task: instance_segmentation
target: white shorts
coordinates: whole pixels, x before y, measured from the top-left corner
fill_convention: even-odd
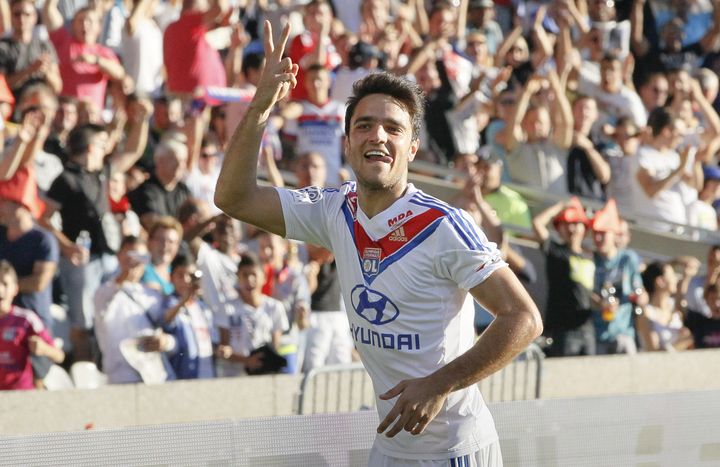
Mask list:
[[[404,459],[387,456],[381,453],[373,446],[369,457],[368,466],[371,467],[502,467],[503,463],[499,441],[495,442],[474,453],[456,458],[436,460],[418,460]]]

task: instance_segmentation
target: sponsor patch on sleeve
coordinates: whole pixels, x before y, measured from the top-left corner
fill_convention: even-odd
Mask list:
[[[312,186],[314,187],[308,187],[297,190],[290,190],[293,200],[294,204],[313,204],[319,202],[323,197],[323,193],[321,188]]]

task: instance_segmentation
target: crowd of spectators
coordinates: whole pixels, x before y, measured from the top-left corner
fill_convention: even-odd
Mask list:
[[[651,263],[629,248],[628,218],[658,231],[717,230],[720,207],[720,98],[720,4],[711,0],[282,0],[0,0],[0,390],[40,387],[51,363],[94,360],[113,383],[305,371],[328,363],[349,363],[354,357],[332,254],[318,247],[291,242],[227,218],[212,202],[225,148],[251,100],[263,61],[262,22],[292,23],[288,54],[299,67],[297,87],[269,121],[258,158],[270,184],[335,188],[354,176],[344,162],[344,104],[355,80],[380,69],[417,81],[428,97],[417,160],[456,170],[447,179],[462,187],[451,202],[467,210],[501,248],[509,265],[526,284],[537,280],[537,269],[508,239],[513,236],[536,239],[545,258],[548,294],[545,310],[546,354],[560,356],[720,347],[720,247],[710,247],[706,266],[689,256]],[[532,214],[524,197],[507,183],[559,197],[561,201]],[[65,310],[70,329],[65,340],[54,338],[58,306]],[[580,199],[606,205],[591,214]],[[488,323],[478,305],[478,333]]]

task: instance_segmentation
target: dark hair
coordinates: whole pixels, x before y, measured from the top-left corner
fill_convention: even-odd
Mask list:
[[[9,261],[5,260],[0,260],[0,277],[9,276],[17,283],[18,279],[17,278],[17,274],[14,267]]]
[[[67,143],[68,154],[71,156],[78,156],[87,153],[91,144],[91,140],[97,135],[106,131],[105,127],[96,124],[86,123],[76,127],[69,133]]]
[[[131,246],[140,245],[145,245],[146,243],[144,239],[140,237],[132,235],[128,235],[124,237],[123,237],[121,242],[120,247],[121,250],[128,246],[133,245]]]
[[[305,74],[308,75],[311,73],[320,72],[328,72],[327,68],[324,65],[320,63],[313,63],[305,68]]]
[[[249,53],[244,56],[242,61],[241,70],[243,76],[247,77],[250,70],[260,70],[264,59],[264,55],[259,53]]]
[[[647,125],[652,131],[652,136],[657,136],[661,133],[663,129],[669,126],[674,122],[675,118],[666,107],[659,107],[652,110],[648,116]]]
[[[35,7],[35,2],[32,0],[11,0],[10,3],[10,7],[12,7],[16,5],[24,3],[28,3],[32,5],[36,13],[37,13],[37,9]]]
[[[211,146],[215,146],[219,149],[221,145],[220,141],[217,135],[213,132],[207,132],[203,137],[201,143],[201,148],[205,148]]]
[[[171,263],[170,268],[171,274],[174,273],[177,268],[183,267],[187,267],[191,266],[195,264],[192,257],[184,253],[178,253]]]
[[[446,0],[441,0],[434,3],[428,15],[428,19],[432,18],[436,13],[446,10],[454,11],[455,9],[452,3]]]
[[[605,52],[600,61],[601,62],[617,62],[622,63],[622,61],[620,57],[617,53],[610,51],[606,52]]]
[[[192,197],[188,198],[178,207],[176,215],[177,218],[180,223],[183,224],[189,220],[193,215],[200,213],[201,209],[201,201],[195,198]]]
[[[62,105],[63,104],[71,104],[77,107],[79,101],[75,98],[70,96],[59,96],[58,99],[58,103]]]
[[[328,0],[310,0],[309,2],[305,4],[305,11],[310,8],[312,7],[319,6],[324,4],[329,6],[332,11],[332,6]]]
[[[372,94],[383,94],[398,100],[410,116],[412,127],[412,140],[418,139],[420,128],[424,117],[425,95],[418,85],[398,76],[384,72],[371,74],[355,82],[353,86],[353,94],[348,98],[345,119],[345,131],[346,135],[350,134],[351,121],[358,103],[365,97]]]
[[[711,293],[715,293],[716,294],[720,293],[720,285],[716,282],[712,282],[714,283],[707,284],[704,289],[703,298],[707,300],[707,296]]]
[[[643,285],[645,289],[649,295],[655,292],[655,282],[657,278],[662,276],[666,267],[668,266],[668,263],[659,261],[656,261],[649,264],[645,269],[642,274]]]
[[[248,266],[261,268],[261,263],[257,255],[251,252],[246,252],[240,255],[240,259],[238,263],[238,271],[242,267],[246,267]]]

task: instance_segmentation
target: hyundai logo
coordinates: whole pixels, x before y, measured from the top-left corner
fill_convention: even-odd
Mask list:
[[[363,285],[358,285],[351,291],[351,300],[353,308],[357,314],[372,324],[377,325],[383,325],[394,321],[399,315],[399,310],[395,304],[385,295],[377,291],[370,289]]]

